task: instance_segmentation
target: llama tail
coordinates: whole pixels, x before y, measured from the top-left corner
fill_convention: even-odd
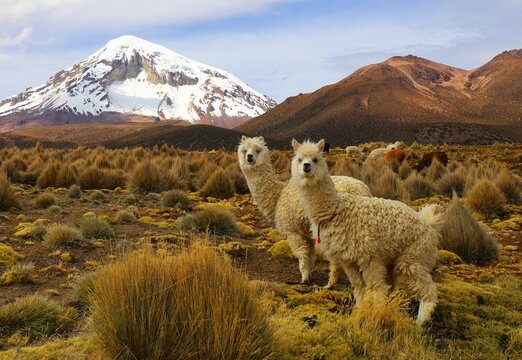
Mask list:
[[[424,222],[434,228],[436,232],[440,234],[443,226],[443,211],[441,206],[437,204],[428,204],[422,208],[419,212],[419,218]]]

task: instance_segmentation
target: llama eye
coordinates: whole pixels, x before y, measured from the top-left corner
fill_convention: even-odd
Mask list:
[[[298,162],[301,163],[302,161],[302,159],[300,158],[298,158]]]
[[[256,152],[259,153],[262,151],[259,149],[257,149]]]
[[[247,150],[245,149],[244,148],[243,153],[246,154]]]
[[[316,163],[317,163],[318,159],[317,158],[313,158],[313,162]]]

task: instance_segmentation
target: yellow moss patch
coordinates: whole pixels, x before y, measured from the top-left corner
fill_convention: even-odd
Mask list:
[[[99,248],[103,248],[105,247],[105,243],[99,240],[98,240],[93,243],[95,247]]]
[[[522,216],[518,215],[504,221],[494,222],[492,223],[491,228],[498,230],[507,230],[518,231],[522,229]]]
[[[138,221],[145,224],[153,224],[155,221],[152,217],[148,216],[143,216],[139,218]]]
[[[438,253],[438,262],[443,265],[449,265],[462,264],[463,260],[456,254],[450,251],[444,250],[439,250]]]
[[[50,224],[52,221],[49,219],[43,218],[35,220],[32,224],[33,226],[44,225],[44,226]]]
[[[257,249],[263,250],[271,246],[272,246],[272,244],[271,242],[267,240],[263,240],[262,242],[256,245]]]
[[[98,218],[101,220],[109,221],[109,216],[105,214],[101,214],[103,215],[99,215]]]
[[[8,245],[1,243],[0,244],[0,265],[11,265],[24,258],[24,256],[15,251],[13,248]]]
[[[15,219],[19,221],[25,222],[25,220],[26,222],[28,218],[27,217],[25,214],[21,214],[17,215]]]
[[[272,245],[268,251],[272,256],[277,257],[286,257],[290,258],[294,257],[292,252],[286,240],[281,240]]]
[[[223,251],[228,253],[236,251],[240,251],[245,250],[251,247],[251,246],[242,243],[238,241],[232,241],[230,242],[224,243],[219,245],[218,248]]]
[[[166,229],[167,228],[172,227],[172,225],[165,221],[160,221],[162,222],[158,222],[154,223],[154,225],[159,227],[160,228]]]
[[[82,215],[85,217],[94,217],[97,215],[93,212],[87,212]]]
[[[242,222],[243,221],[246,221],[254,219],[255,217],[254,215],[249,213],[250,214],[247,214],[241,217]]]
[[[268,238],[273,239],[277,239],[282,237],[281,233],[277,230],[275,229],[271,229],[266,235]]]
[[[54,193],[60,193],[64,194],[68,192],[68,189],[61,187],[59,188],[57,188],[51,191]]]
[[[68,263],[73,261],[74,258],[73,257],[69,252],[65,252],[60,255],[60,259],[64,262]]]
[[[243,235],[248,236],[254,236],[256,233],[254,229],[252,227],[241,222],[238,222],[236,223],[238,231]]]
[[[30,227],[24,227],[14,233],[14,236],[22,238],[27,237],[30,235],[31,229]]]
[[[219,199],[218,199],[214,197],[210,197],[210,196],[206,198],[207,202],[211,203],[215,203],[219,202]]]
[[[189,200],[197,202],[197,201],[201,201],[204,199],[201,197],[196,193],[190,193],[188,194]]]
[[[47,289],[43,292],[45,292],[45,294],[52,296],[60,296],[60,292],[56,289]]]
[[[227,203],[219,202],[221,203],[204,203],[196,206],[196,210],[204,210],[210,208],[216,208],[223,209],[232,213],[236,215],[238,215],[238,213],[237,209],[233,206]]]
[[[5,360],[10,359],[41,360],[72,359],[79,360],[107,360],[107,357],[103,354],[99,345],[93,337],[84,335],[79,337],[70,338],[65,340],[60,340],[50,341],[38,346],[26,347],[12,349],[5,351],[0,351],[0,359]],[[24,346],[21,342],[16,346]]]

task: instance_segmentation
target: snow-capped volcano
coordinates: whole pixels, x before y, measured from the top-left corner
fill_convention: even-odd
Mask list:
[[[138,117],[150,117],[150,119],[177,119],[186,120],[192,123],[204,123],[231,128],[250,118],[260,115],[277,104],[273,100],[251,88],[235,76],[227,72],[189,59],[166,48],[133,36],[126,35],[110,41],[104,47],[81,62],[52,76],[44,85],[34,88],[29,88],[17,95],[0,101],[0,130],[4,131],[31,124],[52,124],[68,122],[85,122],[124,121]]]

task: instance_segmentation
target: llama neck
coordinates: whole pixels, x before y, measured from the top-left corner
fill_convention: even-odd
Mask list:
[[[243,171],[250,191],[262,214],[271,221],[275,221],[275,212],[278,200],[284,187],[284,183],[278,180],[271,164],[267,165],[261,165],[254,168]]]
[[[298,186],[300,199],[304,207],[307,216],[313,224],[317,224],[322,221],[331,219],[336,212],[336,210],[339,204],[339,199],[332,180],[330,176],[328,176],[314,183],[301,184]]]

